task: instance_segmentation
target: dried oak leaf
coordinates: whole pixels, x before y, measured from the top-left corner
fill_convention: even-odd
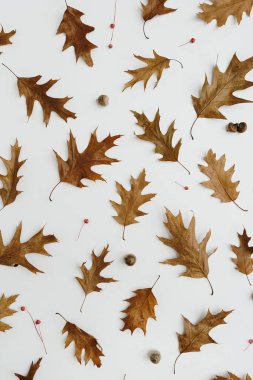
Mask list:
[[[186,267],[186,269],[180,276],[195,278],[206,278],[211,288],[211,294],[213,294],[213,289],[208,277],[209,271],[208,258],[217,250],[215,249],[210,252],[206,252],[206,247],[211,235],[211,231],[209,230],[203,240],[199,243],[196,238],[195,229],[195,217],[193,216],[187,229],[185,226],[180,212],[175,217],[170,210],[166,209],[166,213],[167,221],[164,223],[170,234],[171,234],[171,238],[158,237],[162,243],[176,251],[178,256],[174,258],[163,261],[162,264],[166,264],[175,266],[178,265],[182,265]]]
[[[244,380],[240,378],[229,372],[228,373],[228,377],[216,376],[215,379],[212,380]],[[251,380],[251,378],[247,373],[246,378],[246,380]]]
[[[239,208],[244,211],[248,211],[241,208],[235,201],[240,193],[237,191],[237,187],[241,181],[232,182],[232,177],[235,171],[235,164],[226,171],[225,169],[226,159],[225,154],[218,159],[216,159],[216,154],[210,149],[204,159],[208,166],[198,165],[201,172],[207,176],[210,179],[200,184],[209,189],[213,190],[212,198],[213,197],[219,198],[221,202],[225,203],[232,202]]]
[[[209,23],[214,20],[218,21],[217,22],[218,27],[224,26],[229,16],[234,16],[239,25],[242,20],[242,18],[244,11],[249,17],[253,6],[253,0],[242,0],[238,1],[232,0],[210,0],[212,4],[203,3],[199,5],[202,11],[198,13],[198,17],[207,23]]]
[[[113,217],[117,222],[123,226],[123,232],[122,239],[125,240],[125,227],[132,224],[138,223],[136,217],[147,215],[146,213],[139,210],[139,207],[145,203],[151,200],[156,194],[152,193],[148,194],[142,194],[143,189],[151,182],[146,182],[145,175],[146,177],[145,169],[139,174],[137,179],[130,177],[130,182],[131,186],[130,190],[126,190],[120,183],[116,182],[116,188],[122,202],[121,204],[117,203],[114,201],[110,201],[112,205],[116,211],[118,215]]]
[[[87,295],[93,292],[100,292],[102,289],[97,285],[101,283],[105,283],[116,282],[113,278],[109,278],[101,276],[101,272],[113,262],[106,262],[105,259],[109,251],[108,249],[109,245],[106,245],[99,256],[95,255],[95,251],[92,251],[92,264],[89,270],[86,267],[86,262],[83,263],[80,268],[83,274],[83,278],[76,277],[76,279],[82,288],[85,294],[85,297],[82,305],[80,311],[82,311],[82,308]]]
[[[193,140],[192,130],[196,122],[199,118],[204,118],[227,119],[219,110],[220,107],[225,106],[229,106],[241,103],[250,103],[251,101],[234,96],[233,92],[246,89],[252,86],[253,82],[247,81],[245,78],[246,74],[253,69],[253,57],[240,62],[235,53],[228,67],[225,72],[221,72],[216,64],[213,69],[213,77],[211,85],[208,81],[207,76],[205,76],[205,80],[199,98],[192,96],[193,105],[197,115],[191,127],[190,133]]]
[[[63,47],[63,51],[72,46],[73,46],[75,51],[76,62],[81,56],[85,62],[89,66],[93,66],[93,61],[91,55],[91,50],[97,47],[97,46],[90,42],[86,37],[87,34],[94,31],[96,29],[93,27],[82,23],[81,18],[84,14],[84,13],[72,7],[68,6],[63,16],[63,18],[57,30],[57,34],[63,33],[67,36]]]
[[[38,272],[43,273],[29,262],[26,258],[26,254],[39,254],[47,256],[52,256],[45,250],[44,245],[56,242],[58,241],[54,235],[43,235],[43,228],[41,229],[28,240],[22,244],[20,240],[22,228],[22,223],[20,223],[16,230],[14,235],[11,240],[9,244],[4,245],[1,232],[0,230],[0,265],[11,266],[17,266],[19,265],[27,269],[31,272],[35,274]]]
[[[75,113],[72,112],[63,107],[72,97],[56,98],[47,95],[47,91],[59,80],[50,80],[43,84],[36,83],[43,77],[40,75],[33,77],[19,77],[11,70],[4,64],[3,65],[15,75],[17,79],[17,84],[19,92],[19,96],[25,96],[26,100],[27,116],[30,117],[33,111],[35,101],[39,102],[42,108],[43,112],[43,121],[47,126],[52,112],[57,113],[59,117],[63,119],[66,123],[68,118],[76,119]]]
[[[6,168],[7,174],[5,175],[0,175],[0,180],[4,186],[0,190],[0,195],[3,205],[2,209],[7,205],[11,204],[22,191],[18,191],[17,188],[18,183],[22,176],[18,176],[18,172],[21,167],[26,161],[26,160],[19,161],[19,157],[21,149],[22,148],[18,145],[18,141],[16,139],[15,145],[11,145],[11,158],[10,160],[0,157],[2,161]]]
[[[15,302],[18,295],[14,295],[9,297],[5,297],[5,296],[3,293],[0,299],[0,332],[4,332],[12,328],[11,326],[3,322],[2,321],[3,318],[10,316],[17,312],[9,307],[11,305]]]
[[[2,26],[0,33],[0,46],[9,45],[7,44],[12,44],[12,41],[11,43],[10,39],[14,34],[15,36],[16,31],[14,30],[11,31],[6,33],[5,31],[4,33],[4,29]],[[1,55],[1,51],[0,53]]]
[[[158,305],[157,301],[153,293],[153,289],[155,285],[160,277],[160,275],[154,284],[151,288],[138,289],[132,292],[136,295],[131,298],[124,300],[129,303],[129,306],[121,312],[126,314],[126,317],[122,318],[124,325],[121,331],[130,330],[132,335],[137,328],[141,328],[145,336],[146,334],[146,330],[147,322],[149,318],[156,320],[155,310],[155,306]]]
[[[40,364],[42,360],[42,358],[41,358],[35,363],[32,362],[29,369],[28,374],[25,376],[15,373],[15,376],[19,378],[21,380],[33,380],[36,373],[40,366]]]
[[[170,61],[174,60],[178,62],[182,65],[180,62],[174,59],[170,59],[159,55],[153,50],[154,58],[147,58],[140,56],[135,55],[133,56],[146,64],[146,66],[134,70],[130,70],[124,71],[133,76],[133,79],[128,82],[124,85],[123,92],[126,88],[131,87],[131,88],[138,82],[143,81],[144,91],[148,82],[152,75],[155,75],[157,80],[154,86],[154,88],[157,86],[162,75],[164,69],[170,68]]]
[[[247,233],[244,227],[243,234],[238,233],[238,237],[240,242],[240,246],[238,247],[234,245],[231,245],[231,248],[234,253],[237,257],[231,259],[236,266],[236,269],[240,272],[246,275],[248,281],[251,286],[251,283],[249,279],[249,273],[250,275],[253,271],[253,260],[252,256],[253,252],[253,247],[249,247],[249,242],[251,238],[247,236]]]
[[[160,154],[163,156],[158,160],[163,161],[177,162],[179,164],[190,174],[189,170],[178,160],[179,154],[180,149],[182,144],[182,139],[179,140],[174,147],[172,141],[176,130],[174,127],[175,122],[171,123],[165,134],[162,133],[160,127],[160,118],[159,109],[158,109],[155,116],[154,120],[150,121],[144,113],[141,114],[135,111],[131,111],[134,115],[137,121],[137,125],[143,128],[144,132],[143,134],[136,135],[139,139],[153,143],[155,146],[155,152]]]
[[[60,180],[50,193],[50,201],[53,190],[63,181],[79,188],[86,187],[81,181],[84,179],[95,181],[100,180],[105,181],[101,174],[92,171],[91,167],[98,165],[111,165],[112,163],[119,162],[119,160],[106,156],[106,151],[117,145],[113,142],[122,136],[118,135],[113,136],[109,135],[101,141],[97,141],[96,129],[91,135],[88,145],[83,152],[79,153],[76,143],[76,140],[73,136],[71,131],[70,133],[70,137],[67,143],[68,149],[68,157],[67,161],[63,160],[54,150],[57,160]]]
[[[85,365],[91,360],[96,367],[101,367],[101,361],[100,357],[104,355],[101,347],[98,342],[96,338],[84,331],[74,324],[66,320],[60,313],[55,313],[62,317],[66,322],[61,334],[67,333],[65,344],[66,349],[73,341],[75,345],[75,356],[80,365],[82,361],[82,355],[83,349],[85,352],[84,359]]]
[[[147,4],[146,5],[142,3],[141,2],[142,10],[142,16],[144,21],[143,28],[143,32],[146,38],[148,39],[148,38],[145,32],[145,23],[149,20],[150,20],[156,16],[163,15],[176,11],[176,9],[169,8],[165,7],[165,4],[167,0],[147,0]]]
[[[217,343],[210,337],[209,333],[212,329],[218,326],[227,323],[223,320],[233,311],[222,311],[216,314],[212,314],[208,309],[207,315],[196,324],[192,324],[188,319],[183,316],[184,328],[184,333],[182,334],[177,333],[179,346],[179,354],[176,359],[174,363],[174,375],[175,373],[176,363],[181,355],[188,352],[199,352],[204,344]]]

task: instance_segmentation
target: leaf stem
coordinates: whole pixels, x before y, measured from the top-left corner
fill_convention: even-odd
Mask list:
[[[190,133],[191,139],[194,140],[194,138],[192,132],[193,128],[195,124],[198,119],[198,115],[193,122],[191,126]]]
[[[55,314],[60,316],[64,321],[65,319],[65,322],[67,322],[66,318],[61,314],[58,312],[55,313]]]
[[[125,231],[126,225],[124,225],[122,235],[122,240],[126,241],[125,240]]]
[[[53,192],[56,188],[61,182],[60,180],[53,188],[50,193],[49,198],[50,201],[52,201],[52,198],[51,197]]]
[[[6,65],[3,63],[1,64],[8,69],[14,76],[16,76],[17,79],[19,79],[17,75]]]
[[[252,284],[249,278],[248,274],[246,274],[247,279],[250,286],[252,286]]]
[[[146,39],[150,39],[149,38],[146,34],[145,31],[145,27],[146,21],[144,21],[143,26],[143,33]]]
[[[173,369],[173,373],[176,374],[176,364],[178,360],[181,355],[181,353],[179,353],[179,354],[175,360]]]
[[[68,9],[68,4],[66,0],[65,0],[65,4]]]
[[[206,277],[207,280],[210,286],[211,290],[211,295],[215,294],[214,293],[214,290],[212,285],[208,277]]]
[[[179,161],[177,159],[178,164],[182,166],[188,173],[190,176],[190,171]]]
[[[247,209],[244,209],[238,205],[235,201],[232,200],[233,203],[241,210],[245,212],[249,212],[248,211]]]
[[[183,65],[179,60],[170,58],[168,58],[172,61],[178,62],[181,66],[182,70],[183,69]]]
[[[80,312],[82,313],[83,308],[87,295],[88,294],[85,294],[82,304],[80,308]]]
[[[151,288],[151,291],[157,283],[160,278],[160,276],[159,274],[156,280]]]

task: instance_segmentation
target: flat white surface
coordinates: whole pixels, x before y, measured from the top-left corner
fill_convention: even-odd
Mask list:
[[[253,132],[251,103],[221,108],[229,121],[247,121],[249,128],[246,134],[230,134],[225,131],[226,121],[202,119],[196,123],[194,142],[189,138],[189,128],[195,116],[190,95],[198,96],[206,72],[210,79],[212,68],[219,53],[218,64],[223,71],[236,51],[240,60],[253,56],[252,31],[252,18],[244,17],[240,26],[230,17],[225,27],[217,28],[215,22],[208,25],[196,18],[199,2],[195,0],[171,0],[166,4],[179,10],[174,13],[156,18],[145,25],[149,40],[143,37],[139,0],[119,1],[113,50],[107,48],[111,31],[108,27],[112,20],[114,0],[73,0],[68,3],[86,13],[82,20],[97,29],[87,37],[99,47],[92,52],[95,67],[89,68],[80,60],[76,65],[73,48],[61,52],[65,35],[55,35],[65,9],[64,0],[8,0],[0,0],[1,22],[6,30],[17,29],[13,44],[2,48],[1,61],[8,65],[20,76],[42,75],[43,80],[61,78],[48,94],[56,97],[73,96],[66,106],[78,115],[76,120],[69,119],[67,124],[53,113],[47,129],[43,124],[41,107],[36,103],[31,118],[27,121],[24,98],[19,98],[15,78],[4,67],[0,68],[0,156],[9,157],[9,147],[17,137],[22,147],[21,157],[28,159],[21,171],[23,175],[18,188],[24,192],[14,202],[0,213],[0,225],[5,243],[10,240],[19,222],[23,222],[22,239],[26,240],[45,224],[45,233],[54,233],[60,242],[46,247],[53,257],[29,255],[27,259],[46,273],[34,275],[23,268],[0,267],[0,293],[20,295],[15,307],[26,305],[35,317],[42,320],[42,329],[49,355],[44,355],[41,344],[27,315],[20,312],[4,320],[14,328],[0,335],[0,380],[12,380],[14,371],[26,375],[31,361],[43,356],[41,367],[36,375],[35,380],[104,379],[121,380],[127,372],[127,380],[150,379],[208,380],[219,374],[224,376],[227,369],[242,377],[248,372],[253,377],[252,350],[243,351],[249,338],[253,338],[251,289],[244,276],[234,269],[230,244],[238,244],[237,235],[245,225],[249,235],[253,236],[253,181],[252,146]],[[164,225],[164,205],[176,214],[181,209],[186,225],[191,220],[193,210],[196,217],[197,238],[201,239],[210,227],[213,231],[208,248],[218,247],[217,253],[210,258],[210,277],[216,292],[211,298],[207,280],[178,277],[184,268],[163,266],[159,262],[174,255],[173,251],[159,242],[156,236],[167,236]],[[89,182],[88,187],[81,189],[62,183],[53,195],[53,203],[48,200],[49,191],[59,180],[53,148],[63,157],[67,157],[66,142],[71,128],[81,151],[86,147],[90,133],[98,126],[98,139],[104,138],[108,133],[125,135],[108,154],[122,161],[111,166],[96,167],[107,182]],[[140,130],[129,110],[144,111],[151,120],[159,106],[163,131],[175,118],[177,131],[175,139],[183,137],[183,144],[179,159],[191,170],[191,177],[177,164],[159,162],[151,144],[137,139],[134,134]],[[114,211],[109,203],[110,199],[119,200],[115,190],[115,179],[128,188],[130,174],[136,176],[145,167],[150,183],[147,192],[154,192],[158,195],[141,209],[149,214],[139,219],[140,223],[127,228],[125,243],[121,239],[122,228],[113,220]],[[222,204],[199,184],[205,178],[196,167],[210,147],[219,155],[226,153],[228,166],[236,165],[235,179],[241,180],[238,203],[250,211],[245,214],[232,204]],[[195,323],[205,314],[208,308],[213,312],[235,309],[227,319],[227,324],[214,329],[211,334],[218,344],[204,346],[201,352],[182,355],[178,363],[176,377],[172,373],[173,362],[178,353],[176,332],[183,332],[181,313]],[[131,336],[129,331],[122,332],[121,312],[127,305],[123,300],[132,296],[132,290],[151,286],[159,273],[162,277],[153,291],[159,304],[156,308],[157,321],[149,320],[146,338],[139,329]],[[108,242],[111,250],[109,258],[115,262],[102,274],[120,280],[116,283],[102,285],[104,291],[88,296],[83,315],[78,312],[84,294],[74,277],[80,274],[79,266],[85,260],[89,265],[92,248],[99,253]],[[63,321],[55,315],[57,311],[97,338],[105,354],[99,369],[91,364],[79,365],[73,355],[73,345],[64,350]],[[150,57],[154,48],[161,55],[182,60],[184,70],[175,62],[165,71],[157,88],[152,90],[154,79],[150,80],[145,93],[141,83],[121,93],[123,86],[131,77],[123,71],[140,67],[132,53]],[[153,365],[146,355],[153,349],[158,349],[162,355],[161,364]],[[128,251],[137,255],[137,264],[131,268],[124,265],[123,258]],[[111,104],[105,108],[99,107],[94,100],[101,94],[108,94]],[[85,226],[80,239],[75,241],[84,217],[90,218],[90,224]],[[238,94],[247,99],[253,99],[253,87]],[[177,48],[193,36],[198,40],[195,44]],[[180,188],[174,181],[190,186],[189,192]],[[246,78],[253,80],[253,71]]]

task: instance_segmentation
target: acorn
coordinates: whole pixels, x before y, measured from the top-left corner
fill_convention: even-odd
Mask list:
[[[237,126],[237,132],[242,133],[244,133],[247,129],[247,124],[244,122],[240,122]]]
[[[238,130],[238,124],[232,123],[230,122],[227,126],[226,130],[229,132],[237,132]]]
[[[149,356],[150,360],[153,364],[157,364],[159,363],[161,359],[161,355],[159,351],[155,351],[151,352]]]
[[[136,262],[136,256],[132,254],[127,254],[129,255],[126,255],[124,259],[126,264],[129,266],[133,266]]]
[[[106,95],[100,95],[97,99],[97,103],[102,106],[107,106],[109,103],[109,97]]]

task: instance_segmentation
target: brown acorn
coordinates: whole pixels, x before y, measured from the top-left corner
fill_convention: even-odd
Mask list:
[[[155,351],[151,352],[149,356],[150,360],[153,364],[157,364],[159,363],[161,359],[161,355],[159,351]]]
[[[247,124],[244,122],[242,122],[238,124],[237,128],[237,132],[242,133],[244,133],[247,129]]]
[[[136,262],[136,256],[132,254],[127,254],[129,255],[126,255],[124,259],[126,264],[129,266],[133,266]]]
[[[102,106],[107,106],[109,103],[109,97],[106,95],[100,95],[97,99],[97,103],[101,105]]]
[[[230,122],[227,126],[226,130],[229,132],[237,132],[238,130],[238,124],[234,123],[232,123]]]

